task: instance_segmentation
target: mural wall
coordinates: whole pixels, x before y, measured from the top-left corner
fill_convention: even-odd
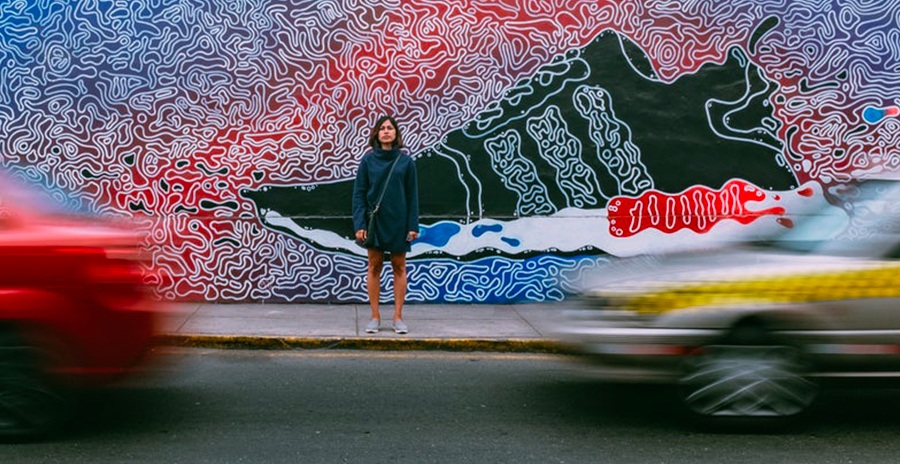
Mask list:
[[[396,115],[417,164],[421,190],[421,236],[409,253],[410,302],[499,302],[560,300],[588,269],[612,256],[697,246],[742,235],[770,233],[790,226],[795,217],[826,203],[828,190],[840,181],[900,165],[900,7],[888,1],[759,0],[754,2],[533,0],[527,1],[273,0],[1,1],[0,6],[0,155],[3,165],[21,176],[68,193],[66,199],[100,213],[132,217],[144,226],[165,297],[181,300],[297,302],[365,302],[365,252],[351,240],[350,199],[352,181],[372,124],[382,114]]]

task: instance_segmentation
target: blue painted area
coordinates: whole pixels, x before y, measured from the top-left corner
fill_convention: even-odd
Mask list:
[[[441,222],[430,226],[420,226],[419,237],[414,243],[425,243],[437,247],[441,247],[447,244],[453,236],[459,233],[461,229],[460,225],[450,222]]]
[[[868,123],[873,124],[877,123],[883,119],[885,115],[885,110],[873,107],[866,107],[862,114],[863,119]]]
[[[499,224],[491,224],[489,225],[479,224],[472,229],[472,235],[476,237],[480,237],[485,234],[489,232],[500,232],[503,230],[503,226]]]
[[[472,232],[473,236],[477,238],[480,237],[486,233],[491,232],[499,233],[503,230],[503,226],[500,224],[492,224],[490,225],[478,225],[474,227]]]
[[[593,256],[560,257],[546,254],[523,259],[513,259],[505,257],[491,257],[465,263],[455,259],[418,259],[408,261],[410,279],[408,285],[407,301],[411,302],[504,304],[522,302],[546,302],[559,301],[574,293],[574,287],[584,271],[595,267],[608,258]]]
[[[514,247],[518,247],[521,243],[520,240],[514,238],[506,237],[501,237],[501,241],[502,241]]]

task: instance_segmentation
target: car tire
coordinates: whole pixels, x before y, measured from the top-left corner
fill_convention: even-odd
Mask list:
[[[6,442],[31,440],[45,436],[57,430],[68,415],[69,403],[66,390],[48,374],[48,363],[52,358],[46,351],[26,342],[22,336],[11,330],[0,331],[0,440]]]
[[[760,422],[784,421],[798,416],[810,407],[818,395],[818,385],[808,377],[809,367],[802,350],[789,344],[780,343],[760,326],[736,328],[721,344],[703,346],[686,359],[684,374],[678,383],[681,400],[691,415],[709,424],[730,422],[736,425],[753,425]]]

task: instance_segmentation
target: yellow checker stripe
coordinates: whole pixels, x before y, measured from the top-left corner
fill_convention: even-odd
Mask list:
[[[733,306],[739,304],[768,303],[791,303],[854,299],[885,298],[900,298],[900,263],[880,265],[857,270],[826,272],[814,272],[784,276],[754,278],[743,280],[693,283],[641,294],[625,302],[625,309],[647,314],[655,314],[686,308]]]

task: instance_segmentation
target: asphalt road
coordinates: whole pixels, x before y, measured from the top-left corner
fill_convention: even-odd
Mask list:
[[[548,355],[417,352],[326,351],[240,351],[180,349],[167,353],[172,362],[164,375],[134,379],[125,385],[87,394],[81,401],[78,418],[62,435],[37,443],[0,445],[0,463],[455,463],[897,463],[900,450],[900,393],[896,390],[837,391],[826,395],[806,421],[789,430],[755,434],[707,433],[686,423],[666,390],[658,387],[605,388],[584,376],[566,359]]]

